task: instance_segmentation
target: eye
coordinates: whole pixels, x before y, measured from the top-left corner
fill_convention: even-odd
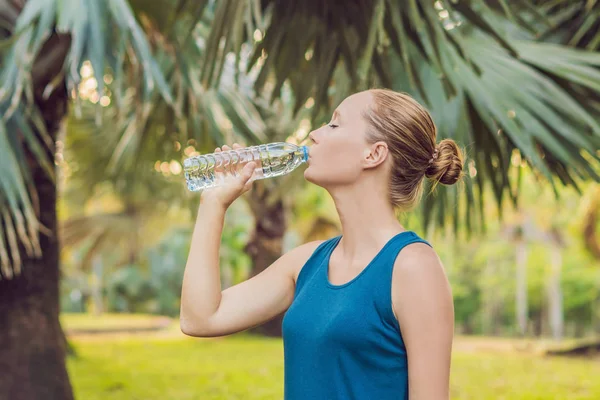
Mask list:
[[[328,126],[333,129],[338,127],[338,125],[333,124],[329,124]]]

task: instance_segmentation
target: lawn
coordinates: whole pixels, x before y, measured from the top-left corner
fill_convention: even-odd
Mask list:
[[[281,340],[255,337],[243,334],[217,339],[194,339],[173,334],[166,336],[111,337],[104,340],[90,340],[75,337],[70,340],[77,350],[77,358],[69,358],[68,365],[77,400],[121,400],[196,399],[201,400],[234,399],[254,400],[263,399],[281,399],[283,391],[283,350]],[[547,357],[524,352],[481,350],[474,346],[464,346],[464,339],[454,352],[451,385],[453,399],[540,399],[600,399],[600,360]]]
[[[159,329],[165,325],[169,325],[173,322],[168,318],[154,315],[136,314],[111,314],[107,313],[97,316],[81,313],[61,313],[60,320],[62,327],[69,333],[74,333],[83,332],[87,333],[121,331],[130,331]]]

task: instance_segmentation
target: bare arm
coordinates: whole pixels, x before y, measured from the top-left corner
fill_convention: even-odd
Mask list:
[[[226,208],[217,202],[203,201],[200,205],[197,218],[192,237],[192,241],[184,273],[182,288],[180,312],[180,326],[182,331],[189,335],[202,333],[207,320],[216,312],[221,300],[221,289],[219,265],[219,252]]]
[[[251,177],[256,165],[251,161],[239,172],[239,176],[233,182],[203,192],[183,279],[180,315],[180,328],[185,334],[193,336],[221,336],[244,330],[268,321],[288,308],[294,298],[295,280],[298,272],[316,248],[320,242],[307,243],[287,253],[255,277],[225,290],[221,292],[219,253],[225,213],[229,205],[242,194],[250,189],[252,182]],[[234,143],[233,149],[242,147]],[[223,146],[223,150],[229,150],[229,146]],[[216,174],[222,172],[215,169]],[[217,147],[216,152],[222,151]]]
[[[224,218],[223,207],[208,203],[200,206],[198,221],[194,230],[190,252],[185,270],[182,291],[180,321],[181,330],[187,335],[202,337],[223,336],[244,330],[268,321],[288,308],[294,297],[296,271],[302,267],[320,242],[310,242],[288,252],[259,274],[246,281],[221,291],[219,268],[219,250]]]
[[[454,313],[451,289],[442,265],[434,250],[426,244],[416,243],[404,248],[397,259],[394,267],[392,296],[394,308],[407,350],[410,400],[438,400],[449,399],[449,387],[451,354],[454,326]]]

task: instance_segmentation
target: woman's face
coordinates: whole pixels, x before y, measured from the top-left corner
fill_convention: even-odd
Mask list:
[[[363,161],[365,156],[369,154],[369,145],[366,140],[367,123],[361,114],[372,100],[370,92],[360,92],[345,99],[334,112],[331,121],[327,124],[313,131],[309,135],[312,142],[309,153],[308,167],[304,172],[305,179],[324,188],[347,185],[357,181],[364,168]]]

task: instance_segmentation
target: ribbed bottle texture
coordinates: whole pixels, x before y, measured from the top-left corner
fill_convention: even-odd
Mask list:
[[[257,164],[251,180],[258,180],[288,174],[308,159],[308,147],[285,142],[272,143],[191,157],[183,161],[185,177],[188,189],[193,192],[217,186],[238,175],[246,164],[253,161]]]

